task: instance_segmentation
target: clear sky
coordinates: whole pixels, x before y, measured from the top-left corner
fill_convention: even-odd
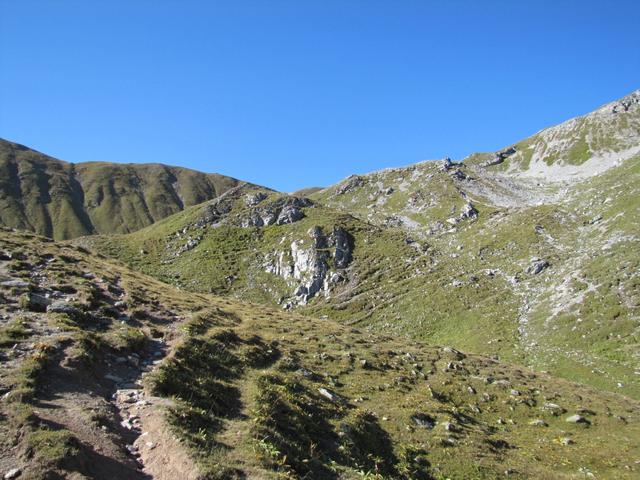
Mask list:
[[[459,159],[475,151],[492,151],[640,88],[640,1],[408,0],[180,0],[0,0],[0,136],[68,161],[158,162],[225,174],[287,191],[314,185],[329,185],[348,175],[447,156]]]

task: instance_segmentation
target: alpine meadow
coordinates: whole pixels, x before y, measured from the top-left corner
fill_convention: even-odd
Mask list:
[[[142,2],[114,11],[73,1],[74,6],[27,0],[35,19],[29,23],[22,5],[2,5],[2,19],[0,179],[0,476],[6,480],[339,480],[640,479],[640,90],[592,104],[584,95],[599,81],[595,62],[627,52],[635,34],[627,29],[635,11],[619,11],[617,28],[602,27],[602,50],[588,51],[594,39],[575,34],[571,43],[550,44],[557,25],[552,17],[532,30],[543,14],[527,3],[485,2],[492,12],[514,11],[500,36],[473,2],[350,2],[238,2]],[[514,124],[539,114],[546,106],[515,102],[516,73],[534,49],[571,60],[568,51],[593,56],[593,73],[574,94],[590,111],[513,142]],[[487,104],[504,94],[503,113],[506,142],[498,149],[378,169],[378,164],[356,162],[384,144],[411,144],[417,117],[456,153],[494,128],[489,107],[485,125],[459,102],[446,109],[443,90],[413,91],[411,79],[437,86],[443,78],[485,93]],[[543,85],[527,91],[543,99],[584,56],[553,66],[554,76],[532,52],[530,79]],[[199,150],[216,160],[230,153],[236,139],[246,158],[263,149],[248,177],[241,161],[194,163]],[[570,34],[586,32],[597,1],[575,4],[576,24],[561,24]],[[436,25],[444,17],[462,22],[443,42],[429,43],[417,34],[454,27]],[[385,101],[400,109],[431,101],[434,109],[404,118]],[[354,164],[329,156],[332,143],[353,153]],[[451,118],[460,123],[460,146],[443,133]],[[77,161],[79,155],[106,159],[114,151],[128,152],[116,161]],[[637,43],[618,75],[638,64]],[[272,161],[291,150],[295,169]],[[23,92],[30,90],[43,109],[39,117]],[[275,175],[299,189],[288,193],[268,175]],[[9,52],[22,44],[33,65]],[[465,70],[448,71],[457,53]],[[372,142],[371,150],[358,151],[360,140]],[[345,94],[341,87],[355,78],[360,80]],[[412,72],[425,62],[434,70]],[[113,73],[99,65],[122,65]],[[515,51],[531,38],[530,50]]]

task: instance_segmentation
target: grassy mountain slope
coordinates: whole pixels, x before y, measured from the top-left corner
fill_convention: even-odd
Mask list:
[[[261,190],[265,197],[253,206],[247,202],[260,189],[242,188],[230,192],[222,209],[217,200],[193,208],[128,236],[94,238],[91,243],[102,251],[126,261],[131,266],[186,290],[227,294],[323,316],[348,324],[444,344],[470,351],[496,356],[640,399],[640,339],[639,290],[637,284],[638,219],[639,165],[637,156],[610,158],[599,170],[587,169],[579,175],[548,179],[523,175],[518,171],[499,171],[515,152],[506,149],[493,155],[475,156],[461,163],[430,162],[348,178],[340,184],[311,194],[312,203],[300,208],[305,216],[287,224],[257,225],[246,220],[289,197]],[[584,125],[612,128],[609,151],[627,152],[640,137],[629,130],[618,133],[620,124],[636,125],[640,109],[634,94],[583,118],[554,128],[571,138],[582,136]],[[319,227],[326,236],[338,226],[349,234],[352,243],[351,262],[335,269],[334,245],[313,245],[313,227]],[[296,292],[316,268],[322,288],[302,302]],[[557,157],[550,165],[563,165],[566,159]],[[607,157],[602,149],[591,152],[599,158]],[[574,133],[566,125],[578,126]],[[211,209],[222,210],[212,217]]]
[[[52,242],[31,234],[0,231],[0,285],[2,297],[0,328],[0,385],[4,392],[0,404],[0,469],[20,468],[23,478],[323,478],[456,479],[535,478],[574,479],[588,477],[625,479],[637,477],[640,429],[638,402],[480,356],[373,333],[337,323],[204,294],[180,291],[81,248]]]
[[[187,207],[215,197],[240,183],[235,179],[215,174],[206,174],[182,168],[153,164],[142,165],[95,162],[83,163],[75,165],[57,160],[25,147],[5,140],[0,140],[0,224],[11,227],[25,229],[57,239],[67,239],[95,233],[122,233],[134,231]]]

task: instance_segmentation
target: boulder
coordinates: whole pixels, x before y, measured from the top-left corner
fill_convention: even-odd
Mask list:
[[[529,422],[529,425],[534,426],[540,427],[544,427],[548,426],[546,422],[544,420],[540,419],[534,419]]]
[[[335,402],[339,401],[339,397],[335,394],[324,388],[319,388],[318,390],[319,394],[330,401]]]
[[[465,219],[472,219],[477,218],[478,214],[478,212],[475,208],[471,202],[467,202],[461,209],[460,218]]]
[[[542,405],[542,409],[551,413],[556,416],[566,412],[566,410],[560,406],[554,403],[549,402],[545,402],[543,406]]]
[[[304,213],[298,208],[292,205],[284,207],[280,212],[276,221],[277,225],[291,224],[304,218]]]
[[[45,311],[53,313],[64,313],[70,315],[76,315],[81,313],[78,308],[64,301],[55,301],[48,305]]]
[[[422,428],[426,428],[430,430],[434,428],[436,424],[436,420],[432,417],[426,414],[422,413],[416,413],[411,418],[415,425]]]
[[[531,264],[526,268],[526,273],[533,275],[537,275],[550,266],[549,262],[543,259],[537,258],[531,258]]]
[[[27,294],[29,309],[35,311],[44,312],[48,309],[46,308],[51,304],[51,300],[41,295],[34,293],[29,293]]]
[[[464,354],[450,346],[443,346],[442,351],[452,356],[457,360],[461,360],[465,358],[466,357]]]
[[[584,424],[590,424],[589,420],[582,416],[580,415],[576,414],[570,416],[565,419],[565,421],[569,423]]]

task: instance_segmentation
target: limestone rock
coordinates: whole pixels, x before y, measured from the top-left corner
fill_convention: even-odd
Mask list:
[[[265,271],[279,276],[287,280],[293,289],[293,298],[285,303],[285,307],[289,307],[299,304],[306,304],[308,300],[321,292],[328,294],[332,287],[345,281],[345,277],[340,271],[346,269],[352,260],[353,240],[350,234],[340,226],[335,226],[330,234],[326,235],[321,227],[315,226],[308,230],[306,239],[292,241],[288,250],[277,252],[267,255]],[[332,267],[339,271],[334,271]]]
[[[461,352],[449,346],[443,346],[442,351],[448,354],[454,358],[456,360],[462,360],[467,357]]]
[[[319,388],[318,391],[322,396],[330,401],[335,402],[339,400],[339,397],[335,394],[324,388]]]
[[[363,178],[358,175],[353,175],[348,177],[344,183],[336,190],[336,195],[341,195],[346,193],[365,184]]]
[[[426,414],[422,413],[417,413],[411,417],[411,419],[417,427],[426,428],[430,430],[434,428],[436,424],[436,420],[432,417]]]
[[[294,206],[288,205],[283,208],[280,212],[276,221],[277,225],[291,224],[304,218],[303,212],[298,208]]]
[[[542,407],[542,409],[551,413],[556,416],[566,412],[566,410],[560,406],[554,403],[548,402],[546,402]]]
[[[449,173],[451,177],[457,180],[463,180],[467,179],[467,176],[461,169],[457,168],[455,169],[450,171]]]
[[[255,194],[247,194],[245,198],[245,203],[249,206],[255,206],[267,198],[267,194],[263,192],[259,192]]]
[[[27,294],[28,296],[29,309],[35,311],[39,311],[44,312],[51,303],[51,300],[41,295],[31,292]]]
[[[516,153],[516,149],[513,145],[501,151],[497,152],[493,158],[483,163],[482,166],[485,167],[497,165],[503,163],[505,159],[512,155]]]
[[[310,207],[314,204],[308,199],[303,197],[287,196],[283,196],[275,201],[256,207],[246,216],[240,219],[240,225],[245,228],[250,227],[260,227],[274,225],[274,224],[281,225],[293,223],[298,221],[305,217],[302,208]]]
[[[15,280],[8,280],[0,282],[0,286],[1,286],[9,288],[27,288],[30,286],[29,282],[13,279]]]
[[[549,262],[545,260],[538,258],[531,258],[531,264],[526,268],[526,273],[533,275],[537,275],[550,266]]]
[[[546,422],[544,420],[540,419],[534,419],[529,422],[529,425],[533,426],[544,427],[548,426]]]
[[[465,219],[472,219],[477,218],[478,214],[478,212],[475,208],[471,202],[467,202],[461,209],[460,218]]]

